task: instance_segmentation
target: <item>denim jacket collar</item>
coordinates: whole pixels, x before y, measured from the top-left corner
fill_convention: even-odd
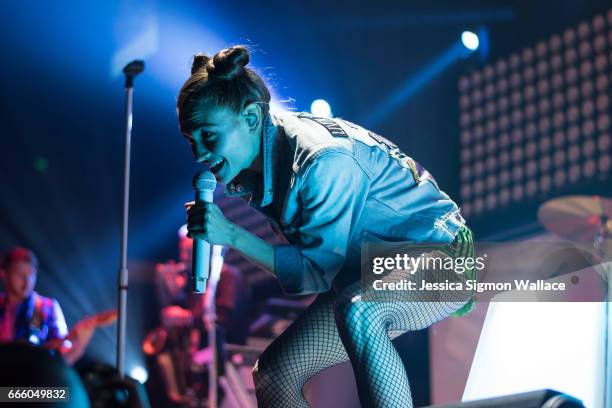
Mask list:
[[[276,139],[277,133],[277,126],[274,119],[269,113],[264,120],[262,135],[263,176],[249,169],[242,170],[235,179],[228,183],[225,189],[226,196],[243,196],[250,195],[249,203],[255,208],[259,208],[267,206],[273,201],[276,176],[276,163],[277,157],[276,153],[277,145]]]

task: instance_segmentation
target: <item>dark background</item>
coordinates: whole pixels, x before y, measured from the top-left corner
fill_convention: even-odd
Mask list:
[[[268,79],[278,98],[296,110],[307,110],[312,100],[322,97],[330,102],[335,115],[360,123],[402,83],[428,67],[435,58],[456,42],[463,30],[488,30],[490,52],[455,61],[408,100],[371,128],[393,141],[432,172],[445,192],[458,198],[459,137],[457,80],[462,74],[537,41],[606,10],[608,1],[334,1],[286,2],[125,0],[119,1],[3,1],[0,5],[2,63],[0,105],[0,251],[19,244],[32,248],[42,260],[38,291],[59,299],[70,325],[86,314],[114,307],[116,278],[119,261],[120,212],[122,184],[124,91],[120,69],[133,58],[144,58],[148,68],[135,84],[129,252],[130,260],[162,261],[176,257],[176,231],[184,221],[183,203],[192,199],[191,178],[196,169],[189,149],[178,132],[175,115],[175,97],[183,81],[187,78],[193,53],[200,51],[211,53],[238,42],[253,45],[252,64]],[[114,328],[97,333],[89,352],[94,358],[114,362]],[[127,368],[140,362],[138,337],[130,340]],[[129,322],[135,338],[142,322]]]

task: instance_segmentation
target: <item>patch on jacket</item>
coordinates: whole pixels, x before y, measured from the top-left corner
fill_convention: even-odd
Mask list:
[[[399,163],[401,167],[405,168],[410,170],[413,177],[415,181],[415,183],[419,183],[421,179],[421,172],[419,171],[418,164],[410,157],[401,151],[397,145],[382,136],[370,131],[369,135],[380,144],[381,144],[387,147],[389,152],[389,155]]]
[[[328,118],[317,117],[309,115],[299,115],[303,118],[309,119],[323,126],[329,131],[332,136],[337,137],[350,137],[341,126],[333,120]]]

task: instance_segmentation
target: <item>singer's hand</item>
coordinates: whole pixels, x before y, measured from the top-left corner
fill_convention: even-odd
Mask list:
[[[192,202],[184,204],[188,214],[187,219],[188,236],[192,238],[202,239],[213,245],[231,245],[233,240],[233,235],[235,231],[235,224],[227,220],[217,205],[213,203],[201,202],[198,203]]]

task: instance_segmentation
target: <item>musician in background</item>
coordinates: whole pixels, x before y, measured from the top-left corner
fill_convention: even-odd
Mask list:
[[[43,346],[54,344],[60,344],[59,350],[68,364],[74,364],[83,354],[92,337],[95,327],[94,319],[86,318],[77,323],[71,332],[71,341],[63,341],[69,334],[63,313],[57,300],[39,295],[34,289],[36,282],[39,264],[38,259],[31,250],[21,247],[14,247],[4,255],[0,264],[0,274],[6,292],[0,292],[0,343],[21,341]]]
[[[207,384],[204,377],[195,372],[204,367],[212,355],[207,343],[207,332],[212,327],[206,327],[204,318],[206,298],[212,292],[208,291],[202,294],[192,292],[190,282],[193,241],[188,236],[185,224],[178,231],[179,262],[156,263],[156,281],[158,300],[161,307],[160,314],[161,325],[147,334],[142,345],[143,352],[148,356],[154,357],[166,389],[166,395],[171,403],[181,406],[186,406],[200,398],[204,398]],[[223,361],[224,343],[244,344],[247,330],[245,303],[247,297],[244,279],[239,269],[223,263],[215,298],[218,361]],[[219,365],[219,372],[223,373],[223,364]]]
[[[191,238],[187,237],[187,230],[185,225],[178,230],[179,262],[160,263],[156,265],[156,281],[158,300],[162,307],[161,314],[162,325],[169,327],[197,324],[201,323],[204,311],[203,306],[210,291],[206,291],[203,295],[191,292],[190,281],[193,243]],[[245,301],[247,296],[244,278],[241,272],[236,268],[224,263],[222,268],[215,299],[217,324],[224,329],[227,342],[234,344],[244,344],[247,326],[245,319]]]

